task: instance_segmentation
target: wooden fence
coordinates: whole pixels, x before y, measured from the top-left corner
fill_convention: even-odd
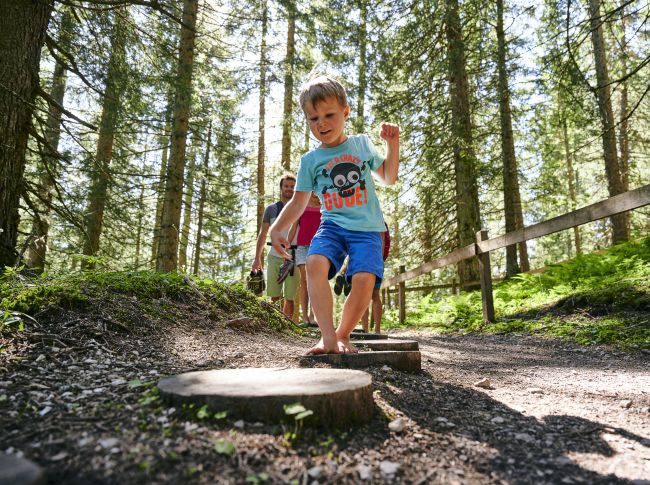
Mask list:
[[[451,288],[455,293],[456,283],[430,286],[406,288],[406,281],[430,272],[475,256],[479,258],[480,282],[482,295],[483,319],[486,323],[495,321],[492,291],[492,280],[490,264],[490,251],[547,235],[642,207],[650,204],[650,184],[649,184],[557,217],[490,239],[486,230],[477,231],[476,242],[457,249],[446,255],[428,262],[408,271],[401,264],[398,275],[383,281],[382,286],[385,301],[391,292],[398,292],[399,319],[400,323],[405,323],[405,295],[407,291],[425,291],[429,288]],[[475,285],[479,282],[470,282],[462,286]],[[397,290],[390,290],[395,285]]]

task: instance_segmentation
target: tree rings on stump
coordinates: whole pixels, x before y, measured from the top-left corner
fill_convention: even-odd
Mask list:
[[[298,403],[314,413],[309,422],[330,426],[341,426],[368,422],[372,417],[374,407],[370,374],[358,370],[282,368],[246,368],[242,369],[224,369],[192,372],[164,378],[157,385],[163,398],[174,405],[193,404],[197,407],[207,405],[212,412],[227,411],[228,417],[242,418],[248,421],[278,422],[294,420],[284,412],[284,405]]]

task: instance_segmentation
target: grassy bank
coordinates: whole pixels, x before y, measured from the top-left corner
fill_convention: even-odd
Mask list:
[[[428,295],[407,311],[407,328],[430,329],[439,332],[477,331],[490,332],[523,332],[572,338],[583,344],[611,344],[624,348],[650,348],[650,236],[640,241],[615,246],[600,254],[583,254],[570,261],[549,266],[544,273],[519,275],[510,280],[496,284],[494,288],[494,300],[497,322],[483,328],[480,290],[453,296]],[[396,312],[392,311],[385,315],[385,328],[399,328]]]
[[[17,273],[10,268],[0,275],[0,333],[9,333],[21,330],[32,323],[47,324],[49,320],[65,317],[71,320],[95,321],[104,328],[136,333],[145,332],[171,321],[189,322],[200,321],[204,324],[219,324],[234,318],[245,317],[249,318],[253,327],[270,328],[280,331],[293,328],[281,314],[240,285],[226,285],[210,279],[191,278],[178,273],[158,273],[149,271],[127,272],[113,272],[89,271],[57,276],[27,277]]]

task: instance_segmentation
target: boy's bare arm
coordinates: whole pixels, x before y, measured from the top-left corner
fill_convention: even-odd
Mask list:
[[[397,181],[399,164],[399,126],[391,123],[382,123],[380,137],[386,141],[387,145],[387,154],[383,164],[377,169],[376,173],[382,183],[386,185],[392,185]]]
[[[270,229],[271,242],[274,249],[285,259],[292,259],[291,255],[284,249],[290,247],[290,241],[281,234],[301,216],[308,203],[311,192],[296,191],[293,197],[284,208]]]
[[[293,241],[297,231],[298,231],[299,226],[299,222],[296,222],[291,225],[287,238],[291,243]]]

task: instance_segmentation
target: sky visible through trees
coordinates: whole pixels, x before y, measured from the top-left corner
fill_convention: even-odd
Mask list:
[[[503,172],[504,88],[508,96],[515,165],[524,226],[612,196],[616,180],[631,189],[650,182],[650,4],[646,1],[546,0],[533,6],[519,0],[504,0],[505,64],[506,85],[498,81],[497,9],[493,2],[465,1],[332,2],[268,1],[265,119],[260,123],[261,2],[236,3],[199,0],[192,59],[179,54],[183,8],[190,2],[159,2],[159,8],[76,1],[55,4],[41,49],[40,88],[35,96],[23,173],[7,172],[7,178],[18,177],[24,189],[19,198],[20,224],[12,258],[34,263],[37,248],[44,256],[45,270],[57,272],[89,267],[113,269],[156,269],[176,269],[228,281],[239,280],[249,269],[254,253],[258,197],[267,206],[278,197],[284,119],[289,120],[291,170],[296,171],[301,154],[316,141],[306,139],[304,118],[296,99],[300,86],[313,70],[335,74],[347,87],[352,111],[348,132],[365,131],[381,146],[377,128],[382,120],[398,123],[403,128],[400,180],[395,187],[381,189],[382,206],[395,243],[387,275],[400,263],[412,267],[459,246],[459,227],[474,231],[484,227],[493,235],[505,233],[504,195],[513,190]],[[528,243],[531,268],[612,244],[612,221],[604,220]],[[57,63],[65,67],[65,92],[59,146],[51,146],[54,76]],[[463,216],[465,183],[457,187],[455,180],[474,180],[478,189],[478,222]],[[650,222],[648,209],[634,212],[626,226],[632,239],[648,233]],[[459,62],[450,62],[460,51],[450,48],[449,13],[457,3],[460,23],[455,28],[463,54]],[[167,245],[153,240],[166,227],[177,238],[173,261],[161,265]],[[494,254],[496,272],[520,266],[522,255],[501,251]],[[113,145],[110,151],[99,135],[107,107],[114,109]],[[606,101],[611,102],[614,168],[606,163]],[[264,126],[264,195],[257,189],[259,127]],[[610,97],[600,98],[596,59],[606,62]],[[167,208],[179,204],[182,219],[155,231]],[[468,91],[454,98],[449,87],[464,65]],[[295,28],[292,64],[287,63],[287,29],[292,18]],[[173,163],[183,183],[180,195],[168,187]],[[291,113],[285,113],[285,84],[293,73]],[[33,232],[39,221],[49,222],[47,238]],[[99,205],[104,207],[100,225],[88,223]],[[105,195],[97,195],[93,177],[107,185]],[[448,280],[455,270],[449,267],[432,277]],[[602,32],[602,53],[593,39],[598,25]],[[467,102],[469,113],[454,108],[454,99]],[[185,132],[173,119],[188,113]],[[191,81],[181,75],[183,62],[191,71]],[[47,172],[54,183],[49,187],[42,173]],[[363,105],[363,124],[355,112]],[[184,151],[174,147],[184,139]]]

